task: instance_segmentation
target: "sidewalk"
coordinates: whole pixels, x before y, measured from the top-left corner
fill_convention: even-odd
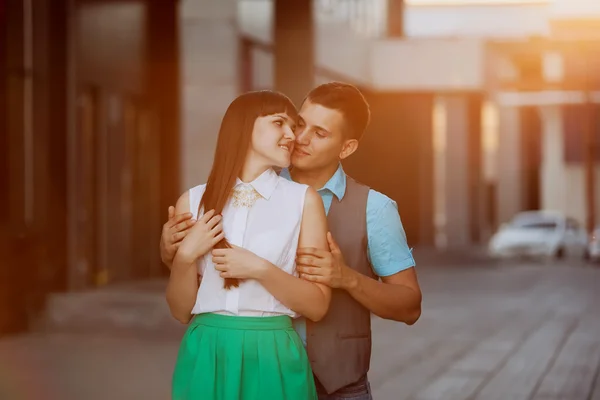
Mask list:
[[[525,264],[502,268],[489,268],[484,263],[473,268],[464,261],[461,253],[454,268],[445,268],[449,257],[441,257],[443,264],[439,269],[422,260],[423,274],[418,275],[424,292],[423,315],[415,326],[373,318],[373,353],[370,378],[376,400],[600,400],[600,312],[600,269],[582,268],[567,264]],[[95,308],[83,297],[73,297],[82,307],[73,307],[73,322],[83,323],[77,330],[67,324],[57,331],[0,339],[0,400],[168,400],[171,374],[184,326],[165,318],[158,312],[164,303],[163,282],[155,281],[110,288],[94,294],[102,307]],[[85,316],[104,312],[103,319],[93,319],[85,326]],[[123,303],[123,291],[131,295],[132,301]],[[154,321],[142,328],[131,323]],[[97,328],[99,322],[107,325],[103,331]],[[431,262],[440,253],[429,253]],[[111,328],[108,322],[121,324]]]
[[[51,297],[48,303],[46,318],[41,324],[40,330],[58,332],[89,332],[102,333],[121,332],[125,336],[136,330],[158,338],[182,334],[185,327],[172,319],[164,297],[167,283],[165,279],[155,280],[117,284],[86,292],[58,294]],[[417,248],[413,252],[417,265],[417,271],[425,272],[431,269],[461,268],[470,267],[487,269],[494,264],[481,248],[470,248],[462,250],[442,251],[429,248]]]
[[[413,255],[418,268],[423,267],[441,267],[446,266],[450,267],[463,266],[469,266],[492,265],[496,263],[487,253],[487,247],[483,246],[468,246],[463,248],[443,249],[439,249],[432,247],[415,247],[413,250]]]

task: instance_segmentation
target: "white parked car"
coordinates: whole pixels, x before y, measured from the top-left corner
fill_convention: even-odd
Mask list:
[[[594,231],[590,239],[588,251],[588,255],[591,261],[596,262],[600,262],[600,226],[597,226]]]
[[[575,220],[557,212],[537,211],[529,211],[517,214],[508,224],[503,225],[490,241],[489,246],[489,251],[492,256],[506,258],[504,257],[522,256],[554,258],[574,257],[585,258],[588,250],[588,236],[584,228]]]

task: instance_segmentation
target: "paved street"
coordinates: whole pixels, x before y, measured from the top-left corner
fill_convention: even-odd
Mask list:
[[[419,271],[424,293],[424,311],[421,319],[413,328],[378,319],[374,319],[374,351],[370,377],[376,400],[600,400],[600,311],[600,269],[582,265],[545,265],[532,263],[520,265],[479,265],[471,267],[424,267]],[[170,374],[176,357],[178,334],[145,337],[121,332],[117,334],[87,334],[59,333],[30,335],[0,340],[0,400],[89,400],[168,399]]]

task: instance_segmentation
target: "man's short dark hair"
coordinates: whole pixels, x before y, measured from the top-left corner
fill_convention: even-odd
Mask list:
[[[318,104],[325,107],[339,111],[343,116],[348,128],[348,137],[359,140],[363,135],[370,120],[370,111],[369,106],[363,95],[358,88],[351,84],[340,82],[331,82],[321,85],[310,91],[305,99],[314,104]]]

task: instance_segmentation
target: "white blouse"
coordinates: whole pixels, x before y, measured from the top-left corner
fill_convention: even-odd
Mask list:
[[[269,261],[288,273],[296,275],[295,260],[299,237],[307,186],[290,181],[277,175],[273,170],[269,169],[251,183],[244,183],[238,178],[235,189],[255,190],[258,198],[250,208],[230,198],[223,211],[223,227],[226,238],[231,244],[242,247]],[[238,288],[224,289],[224,280],[214,268],[211,251],[198,261],[198,271],[202,278],[192,314],[211,313],[244,316],[262,316],[287,315],[294,317],[299,316],[276,299],[256,280],[242,280]],[[189,190],[190,212],[198,219],[198,208],[206,185],[200,185]]]

